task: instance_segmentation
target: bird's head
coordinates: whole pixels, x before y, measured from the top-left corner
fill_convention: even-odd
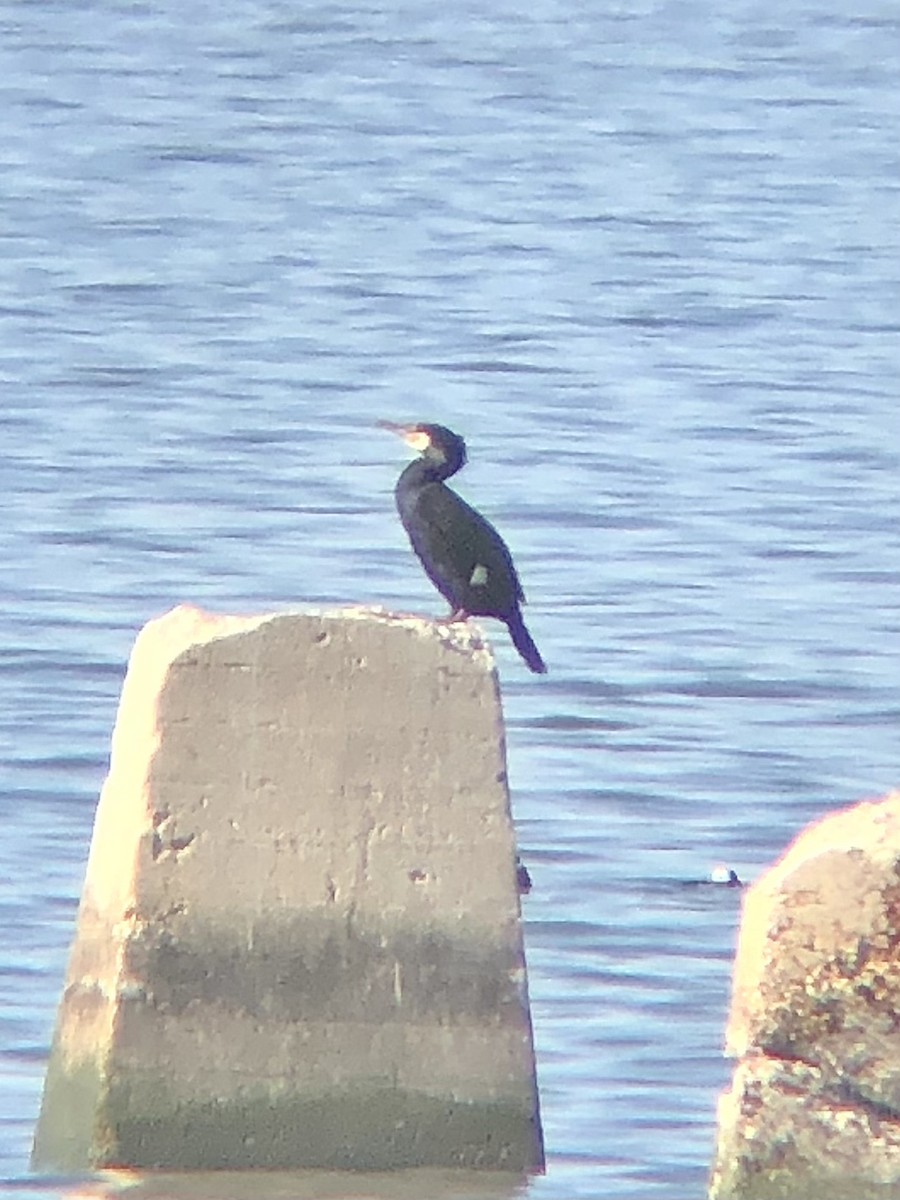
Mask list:
[[[413,449],[426,458],[442,466],[450,467],[452,473],[461,468],[466,462],[466,449],[464,440],[458,435],[442,425],[430,423],[423,423],[406,425],[385,421],[378,421],[379,427],[389,430],[399,436]]]

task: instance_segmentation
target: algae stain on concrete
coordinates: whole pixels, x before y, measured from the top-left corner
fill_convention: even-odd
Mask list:
[[[86,1163],[85,1147],[92,1147],[98,1162],[102,1154],[102,1146],[109,1143],[103,1132],[105,1104],[103,1098],[105,1084],[102,1068],[89,1060],[67,1067],[59,1054],[54,1051],[49,1062],[44,1088],[43,1113],[35,1134],[32,1157],[32,1169],[45,1169],[83,1171]]]
[[[117,1120],[112,1116],[119,1159],[137,1168],[171,1167],[177,1169],[250,1169],[263,1160],[271,1169],[288,1168],[301,1161],[308,1167],[335,1170],[393,1170],[426,1166],[507,1170],[541,1167],[533,1159],[534,1133],[524,1136],[530,1114],[510,1103],[463,1103],[401,1090],[360,1088],[312,1097],[282,1096],[257,1089],[222,1102],[188,1103],[164,1095],[156,1084],[148,1096],[132,1081],[111,1091],[108,1112],[128,1114]]]

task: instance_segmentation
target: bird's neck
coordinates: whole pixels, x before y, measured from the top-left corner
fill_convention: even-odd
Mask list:
[[[419,457],[411,462],[400,475],[397,484],[397,493],[417,490],[431,483],[442,482],[455,473],[458,468],[455,464],[445,461],[438,461],[424,457]]]

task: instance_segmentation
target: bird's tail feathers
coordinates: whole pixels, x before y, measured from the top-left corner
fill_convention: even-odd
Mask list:
[[[547,668],[523,620],[520,612],[516,611],[507,621],[508,629],[515,647],[531,671],[537,673],[546,673]]]

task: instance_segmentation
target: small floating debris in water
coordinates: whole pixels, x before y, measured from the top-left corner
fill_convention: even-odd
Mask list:
[[[716,864],[705,877],[686,880],[681,881],[682,886],[692,888],[703,888],[708,887],[740,889],[744,887],[744,883],[739,877],[736,871],[723,864]]]
[[[718,864],[712,868],[707,882],[716,885],[730,887],[742,887],[743,884],[736,872],[732,869],[722,864]]]
[[[532,881],[526,866],[522,863],[521,858],[517,855],[516,862],[517,882],[518,890],[520,895],[528,895],[532,889]]]

